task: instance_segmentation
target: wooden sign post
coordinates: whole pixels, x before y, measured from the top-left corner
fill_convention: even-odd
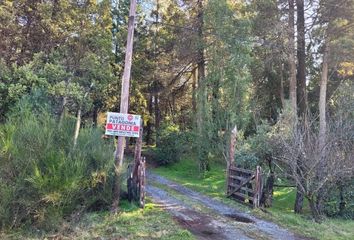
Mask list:
[[[120,109],[120,113],[128,113],[129,101],[129,91],[130,79],[132,60],[133,48],[134,26],[136,10],[136,0],[131,0],[130,5],[129,17],[128,22],[128,30],[126,50],[124,70],[122,80],[121,96]],[[123,162],[125,141],[125,137],[118,137],[116,151],[114,159],[115,163],[115,183],[113,193],[113,198],[112,211],[117,213],[119,201],[120,195],[120,184],[119,177],[121,173],[122,169]]]

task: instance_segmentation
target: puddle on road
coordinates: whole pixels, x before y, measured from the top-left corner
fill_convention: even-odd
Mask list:
[[[216,234],[216,233],[212,231],[205,230],[200,232],[206,235],[210,235],[208,236],[215,234]]]
[[[234,220],[238,222],[247,223],[253,223],[255,222],[251,219],[243,216],[241,216],[237,214],[226,214],[223,216],[225,216]]]

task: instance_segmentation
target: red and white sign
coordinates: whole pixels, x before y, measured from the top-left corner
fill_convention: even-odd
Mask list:
[[[112,112],[108,112],[107,115],[106,131],[105,134],[108,135],[120,136],[129,137],[139,137],[141,116],[139,115],[125,114]]]

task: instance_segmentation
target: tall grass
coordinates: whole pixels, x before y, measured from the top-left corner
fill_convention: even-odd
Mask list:
[[[11,228],[23,225],[30,225],[45,229],[51,229],[55,226],[64,218],[86,209],[108,206],[111,201],[111,192],[114,174],[112,157],[113,153],[112,144],[105,142],[101,139],[101,133],[98,129],[86,128],[81,130],[77,145],[73,148],[74,119],[66,119],[59,128],[55,118],[45,110],[34,110],[29,103],[22,102],[8,119],[6,123],[0,126],[0,228]]]

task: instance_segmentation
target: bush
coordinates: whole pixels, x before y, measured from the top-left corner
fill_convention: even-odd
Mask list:
[[[327,216],[334,217],[341,217],[341,218],[354,220],[354,179],[347,179],[346,181],[342,181],[332,188],[328,190],[328,192],[326,195],[326,200],[324,203],[324,211]]]
[[[165,165],[174,163],[180,160],[180,159],[184,153],[190,150],[189,148],[191,141],[189,140],[191,136],[188,132],[180,132],[178,127],[174,125],[168,126],[166,125],[161,128],[160,137],[161,146],[157,148],[156,153],[156,159],[159,165]]]
[[[272,132],[271,131],[271,127],[265,122],[257,126],[257,132],[246,139],[243,136],[242,132],[238,135],[237,146],[236,144],[237,149],[235,155],[235,159],[237,164],[245,168],[251,169],[255,169],[257,165],[265,166],[268,167],[266,160],[268,158],[273,154],[272,150],[273,146],[271,145],[270,140]]]
[[[0,126],[0,228],[9,227],[16,227],[26,224],[30,224],[39,228],[47,229],[55,227],[59,221],[77,211],[90,208],[98,204],[107,206],[111,201],[111,192],[114,174],[112,157],[113,153],[112,144],[102,143],[100,130],[88,128],[81,130],[77,145],[73,149],[73,129],[75,124],[73,119],[66,119],[61,127],[57,127],[57,121],[45,110],[40,110],[35,113],[28,102],[22,101],[4,125]]]

